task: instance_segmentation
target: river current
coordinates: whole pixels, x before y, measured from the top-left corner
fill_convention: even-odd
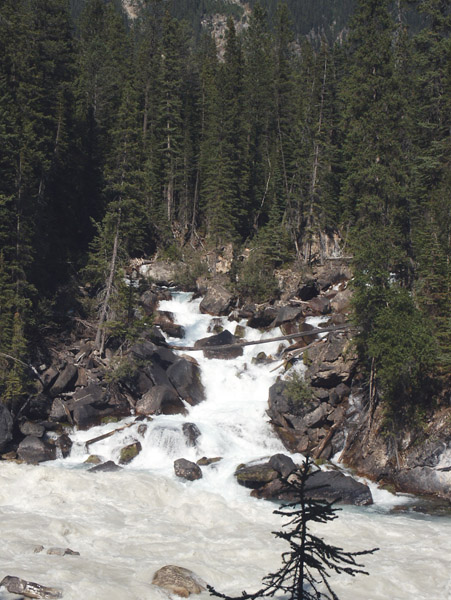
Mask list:
[[[271,365],[253,365],[252,359],[263,347],[247,346],[242,357],[230,361],[204,359],[200,352],[189,353],[199,361],[208,400],[190,409],[188,416],[155,416],[143,435],[130,417],[123,423],[131,426],[85,449],[85,442],[119,426],[111,424],[71,434],[74,444],[70,457],[35,466],[2,463],[0,473],[0,577],[12,575],[62,589],[64,600],[148,600],[168,597],[151,583],[154,572],[168,563],[186,567],[219,590],[232,595],[257,590],[264,575],[279,568],[281,552],[288,548],[270,532],[280,529],[283,522],[273,512],[275,504],[249,497],[249,491],[236,483],[233,475],[236,465],[286,451],[270,429],[266,414],[268,389],[280,372]],[[369,576],[331,576],[331,586],[341,600],[451,600],[451,517],[418,514],[408,509],[412,498],[390,494],[371,485],[375,504],[370,507],[344,507],[335,521],[315,529],[327,542],[351,551],[380,547],[377,553],[362,558]],[[182,344],[188,345],[205,336],[212,317],[199,314],[199,300],[191,301],[189,294],[176,294],[172,300],[160,303],[160,310],[170,310],[187,331]],[[89,454],[98,454],[105,460],[118,460],[120,448],[136,439],[142,443],[142,451],[123,471],[111,473],[89,473],[84,462]],[[202,457],[222,457],[221,461],[203,468],[203,479],[185,483],[174,475],[173,460],[183,457],[195,461]],[[201,432],[196,449],[187,446],[181,429],[184,422],[195,423]],[[51,547],[69,548],[81,554],[61,556],[46,554]],[[246,339],[258,339],[262,333],[248,328]],[[265,344],[266,354],[276,353],[277,344]],[[0,589],[0,600],[18,598]],[[237,324],[223,320],[223,325],[233,333]],[[209,598],[209,593],[202,593],[198,600]],[[269,338],[281,332],[275,331],[266,334]]]

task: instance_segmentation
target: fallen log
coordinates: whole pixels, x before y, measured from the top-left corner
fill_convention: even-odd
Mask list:
[[[324,328],[319,328],[307,331],[265,339],[249,341],[242,341],[231,344],[227,344],[219,346],[208,346],[208,348],[201,348],[192,346],[168,345],[171,350],[196,351],[202,351],[206,349],[210,350],[220,350],[269,343],[278,341],[282,341],[316,335],[321,333],[325,333],[349,329],[354,327],[351,325],[344,324],[342,325],[337,325]]]
[[[134,422],[125,425],[121,427],[117,428],[106,433],[91,439],[86,442],[85,441],[85,446],[87,450],[90,445],[108,438],[112,436],[116,433],[126,429],[130,427],[135,424]]]

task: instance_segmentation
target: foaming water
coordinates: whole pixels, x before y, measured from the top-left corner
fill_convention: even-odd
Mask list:
[[[73,434],[74,446],[70,458],[35,467],[1,463],[0,510],[2,541],[0,548],[0,575],[13,575],[64,589],[64,600],[157,600],[168,596],[150,584],[155,570],[168,563],[187,567],[221,591],[234,595],[258,589],[263,575],[278,568],[285,544],[270,534],[283,523],[273,512],[274,504],[250,498],[249,491],[236,484],[233,473],[238,463],[259,459],[285,449],[271,431],[266,414],[268,389],[277,375],[272,365],[256,366],[251,359],[262,347],[245,347],[244,356],[232,361],[208,360],[196,351],[208,400],[189,410],[188,416],[157,416],[142,431],[131,417],[120,424],[112,424]],[[314,530],[329,542],[352,551],[381,547],[374,555],[363,557],[369,576],[331,578],[332,588],[342,600],[450,600],[451,519],[405,513],[391,513],[390,509],[407,500],[372,486],[375,506],[344,508],[335,521]],[[199,300],[189,302],[187,295],[179,295],[159,308],[174,312],[177,322],[185,326],[187,347],[206,334],[212,317],[198,314]],[[126,469],[115,473],[89,473],[84,462],[89,454],[98,454],[104,459],[118,460],[121,447],[137,439],[142,443],[142,451]],[[173,460],[182,457],[195,460],[201,457],[222,457],[221,461],[203,469],[203,479],[187,483],[174,477]],[[196,449],[187,445],[182,428],[185,422],[195,423],[201,432]],[[58,546],[80,552],[80,556],[46,555],[47,548]],[[86,441],[125,425],[124,429],[86,449]],[[277,353],[277,343],[263,346],[266,354]],[[260,332],[247,329],[246,339],[259,339]],[[236,325],[223,320],[223,325],[233,333]],[[14,597],[0,591],[0,600]],[[46,548],[40,553],[33,552],[39,544]],[[198,600],[210,597],[204,592]]]

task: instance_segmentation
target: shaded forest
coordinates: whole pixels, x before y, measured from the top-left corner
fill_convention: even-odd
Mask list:
[[[7,403],[27,396],[30,379],[24,364],[3,355],[28,363],[43,336],[67,325],[77,305],[80,286],[89,284],[93,297],[116,284],[118,323],[128,319],[130,298],[120,292],[128,259],[155,253],[178,260],[186,246],[219,250],[231,242],[238,256],[244,246],[253,251],[241,275],[256,296],[271,286],[271,270],[296,259],[310,263],[315,242],[326,233],[339,235],[345,253],[354,257],[354,318],[359,327],[357,345],[368,380],[377,380],[389,411],[402,412],[431,400],[437,388],[449,381],[451,352],[450,50],[450,8],[446,0],[357,0],[350,21],[345,11],[334,17],[348,23],[345,41],[305,37],[296,8],[302,3],[252,3],[253,9],[242,32],[235,28],[236,5],[231,4],[220,57],[212,34],[195,26],[199,5],[214,9],[215,2],[143,1],[138,17],[130,21],[118,2],[102,0],[69,3],[64,0],[3,0],[0,9],[0,348],[0,395]],[[412,32],[408,24],[414,8],[418,26]]]

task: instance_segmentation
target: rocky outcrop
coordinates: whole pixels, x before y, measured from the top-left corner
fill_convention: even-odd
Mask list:
[[[297,467],[290,458],[282,454],[272,456],[268,462],[256,464],[242,465],[235,472],[238,483],[252,490],[251,495],[261,499],[287,501],[293,502],[299,499],[288,485],[285,480],[296,476]],[[365,505],[372,504],[373,500],[368,486],[338,471],[327,471],[319,470],[309,475],[306,485],[306,497],[310,499],[354,505]]]
[[[206,589],[206,583],[202,580],[193,572],[185,568],[173,565],[168,565],[159,569],[154,575],[152,580],[152,584],[166,590],[170,593],[182,597],[187,597],[192,594],[199,594]]]

